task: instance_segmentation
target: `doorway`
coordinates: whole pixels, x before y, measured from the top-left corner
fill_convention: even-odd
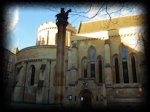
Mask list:
[[[85,89],[81,91],[80,94],[80,99],[81,107],[91,107],[92,103],[92,99],[91,98],[92,94],[91,91],[87,90],[89,89]]]

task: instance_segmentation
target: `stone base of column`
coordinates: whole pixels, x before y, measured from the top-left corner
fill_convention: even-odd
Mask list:
[[[23,94],[24,87],[20,86],[16,86],[18,87],[15,87],[14,91],[13,95],[14,93],[13,97],[13,101],[16,102],[23,102],[23,96],[24,92]]]
[[[103,105],[106,106],[107,106],[107,102],[106,93],[106,88],[104,83],[102,87],[103,100]]]
[[[43,103],[47,104],[48,102],[47,98],[48,100],[48,88],[44,87],[39,87],[37,88],[36,99],[36,103],[41,103],[45,104]]]

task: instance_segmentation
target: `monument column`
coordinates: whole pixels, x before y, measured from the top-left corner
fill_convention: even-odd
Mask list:
[[[57,54],[56,61],[56,67],[55,82],[55,99],[56,103],[62,104],[63,102],[62,103],[63,99],[64,87],[64,81],[65,65],[65,46],[66,48],[65,42],[66,38],[65,40],[66,34],[66,27],[68,24],[67,20],[68,18],[68,13],[72,11],[70,10],[69,9],[66,13],[64,10],[64,8],[61,8],[61,13],[60,13],[56,15],[57,19],[57,20],[56,24],[58,28],[57,41],[57,52],[56,56]]]

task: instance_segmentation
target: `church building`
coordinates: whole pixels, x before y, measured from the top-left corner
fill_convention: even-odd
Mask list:
[[[69,24],[66,28],[66,39],[64,71],[65,71],[63,81],[63,106],[69,106],[77,107],[84,106],[101,107],[115,105],[141,104],[145,101],[144,90],[145,78],[144,47],[143,40],[145,37],[145,32],[144,15],[133,15],[131,16],[125,16],[116,18],[100,20],[94,20],[86,22],[81,22],[77,30]],[[56,66],[57,34],[58,31],[56,23],[52,22],[46,22],[39,26],[37,33],[36,46],[30,46],[21,50],[15,51],[15,58],[13,74],[14,79],[12,88],[11,97],[12,102],[30,103],[43,104],[57,104],[56,100],[57,96],[54,91],[56,91],[55,86],[57,82],[55,81],[57,68]]]

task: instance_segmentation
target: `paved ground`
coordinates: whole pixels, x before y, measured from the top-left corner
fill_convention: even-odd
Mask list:
[[[69,106],[66,107],[54,104],[34,104],[20,103],[8,103],[10,104],[6,104],[5,107],[6,110],[21,110],[20,112],[22,112],[23,109],[23,111],[27,111],[30,110],[28,111],[33,110],[39,110],[41,112],[41,110],[47,111],[48,109],[48,111],[53,110],[57,111],[55,112],[63,111],[67,111],[71,112],[75,111],[80,112],[78,111],[83,109],[84,110],[90,110],[93,108],[89,107],[84,108],[82,107],[77,108],[73,107],[67,107]]]
[[[61,106],[56,105],[52,104],[51,105],[45,104],[33,104],[19,103],[8,103],[10,104],[5,104],[5,107],[9,107],[7,108],[6,109],[10,108],[8,109],[61,109]]]
[[[64,107],[53,104],[32,104],[18,103],[9,103],[11,104],[6,104],[5,107],[6,110],[19,110],[19,112],[21,112],[23,111],[21,110],[26,111],[30,110],[28,111],[33,110],[35,110],[31,112],[34,112],[36,110],[37,112],[37,110],[41,112],[41,111],[45,110],[44,111],[46,110],[47,111],[55,110],[56,112],[65,111],[74,112],[72,111],[79,112],[82,110],[84,111],[85,110],[87,111],[85,112],[90,111],[94,112],[92,107],[77,107],[79,108],[73,107]]]
[[[25,111],[30,110],[40,110],[38,111],[45,110],[49,110],[47,111],[53,110],[57,110],[55,111],[59,112],[59,110],[64,110],[62,111],[66,110],[64,111],[68,110],[67,111],[69,110],[70,112],[75,111],[76,111],[84,109],[88,110],[92,110],[94,108],[89,107],[83,108],[84,107],[79,108],[63,107],[58,105],[52,104],[34,104],[18,103],[8,103],[10,104],[6,103],[8,104],[4,105],[5,109],[8,110],[21,110]],[[110,108],[108,105],[107,108],[100,108],[101,111],[101,109],[104,110],[102,109],[106,110],[104,109],[109,110],[107,109],[111,110],[113,109],[112,107],[114,107],[114,109],[124,109],[122,110],[126,109],[133,110],[137,109],[136,110],[140,108],[136,108],[140,106],[141,105],[132,105],[134,104],[127,106],[127,105],[125,106],[121,105],[119,106],[120,108],[114,104],[115,105],[111,105]]]

